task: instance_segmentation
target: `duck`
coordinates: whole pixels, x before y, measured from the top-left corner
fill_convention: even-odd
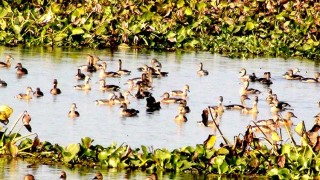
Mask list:
[[[284,111],[289,110],[294,110],[289,107],[291,107],[288,103],[281,101],[274,101],[274,102],[270,104],[271,106],[270,111],[273,115],[274,114]]]
[[[178,98],[170,97],[170,94],[167,92],[166,92],[160,97],[162,97],[161,102],[162,103],[178,103],[183,100],[182,98]]]
[[[317,71],[314,75],[314,78],[302,78],[301,80],[302,82],[311,83],[316,83],[320,82],[319,80],[320,76],[320,73],[318,72]]]
[[[215,127],[217,123],[218,126],[218,122],[216,122],[218,117],[217,113],[211,114],[213,118],[213,120],[211,121],[209,121],[209,112],[207,108],[203,110],[201,116],[202,117],[202,121],[200,121],[196,122],[200,125],[202,125],[206,127]]]
[[[186,96],[187,98],[187,92],[190,92],[190,89],[188,84],[186,84],[183,88],[182,90],[172,90],[171,93],[172,96],[181,96],[185,98]]]
[[[1,60],[0,65],[0,67],[11,67],[11,60],[15,59],[10,55],[7,55],[6,58],[6,62],[2,62]]]
[[[61,171],[60,174],[60,178],[59,176],[60,180],[66,180],[67,178],[66,172],[65,171]]]
[[[100,85],[99,89],[105,91],[119,91],[120,89],[120,87],[116,85],[106,85],[106,83],[105,79],[100,79],[99,81],[100,83]]]
[[[269,85],[273,84],[273,83],[270,78],[271,78],[271,73],[270,72],[266,72],[265,71],[264,76],[265,77],[257,79],[257,81],[265,85]]]
[[[33,95],[36,97],[40,97],[44,96],[44,93],[39,89],[41,88],[37,87],[35,92],[33,92]]]
[[[121,76],[119,73],[110,71],[108,73],[106,70],[107,66],[106,62],[102,62],[101,64],[99,77],[101,78],[99,79],[105,79],[107,77],[112,77],[117,78]]]
[[[74,88],[78,90],[91,90],[91,85],[89,84],[90,78],[89,76],[86,76],[85,80],[85,84],[75,85]]]
[[[284,78],[288,80],[300,80],[304,78],[303,76],[296,74],[295,75],[292,69],[290,69],[287,71],[288,72],[284,74]]]
[[[160,77],[158,78],[163,77],[167,77],[169,73],[170,72],[165,72],[160,70],[162,69],[158,68],[154,70],[156,71],[154,73],[155,77]]]
[[[103,180],[103,176],[101,172],[99,172],[99,171],[95,173],[95,177],[92,179]]]
[[[129,109],[128,110],[127,105],[126,103],[122,103],[120,107],[121,109],[122,107],[122,112],[121,110],[120,115],[126,117],[130,117],[137,116],[139,112],[139,110],[133,109]]]
[[[161,69],[162,68],[162,64],[155,58],[152,58],[151,63],[152,68],[155,69]]]
[[[152,93],[150,93],[148,97],[146,99],[147,104],[146,105],[146,109],[147,107],[146,111],[148,112],[152,112],[160,110],[161,108],[160,102],[155,100],[155,99],[152,95]]]
[[[28,131],[31,132],[32,132],[32,129],[30,124],[31,118],[31,117],[28,112],[25,111],[24,116],[23,114],[22,120],[23,124]]]
[[[50,92],[52,95],[56,95],[61,94],[61,90],[58,88],[57,87],[58,83],[57,79],[54,79],[53,83],[53,87],[50,91]]]
[[[247,88],[249,87],[249,80],[244,80],[243,85],[243,86],[240,90],[239,92],[241,97],[243,95],[254,94],[260,94],[261,92],[262,91],[255,89],[251,88]]]
[[[78,66],[81,70],[92,73],[97,71],[97,67],[95,61],[98,58],[94,58],[94,56],[93,55],[89,55],[88,53],[87,58],[87,64],[85,65]]]
[[[16,98],[21,99],[28,100],[32,99],[32,97],[30,93],[34,92],[33,91],[31,87],[27,87],[26,90],[26,94],[21,93],[16,96]]]
[[[228,110],[241,110],[245,108],[246,107],[245,102],[245,100],[250,100],[250,98],[246,95],[241,95],[240,98],[240,103],[242,104],[237,104],[225,105],[224,107]]]
[[[178,115],[175,116],[175,121],[178,122],[187,122],[188,121],[187,117],[186,117],[184,112],[180,111],[179,111]]]
[[[276,105],[280,107],[280,108],[284,110],[284,109],[288,109],[292,106],[290,104],[284,101],[279,101],[278,98],[277,94],[273,94],[272,99],[272,101],[270,105]]]
[[[0,87],[7,87],[7,83],[3,80],[0,79]]]
[[[35,180],[34,176],[31,174],[27,174],[24,176],[24,180]]]
[[[315,124],[307,133],[308,138],[310,142],[308,143],[312,146],[315,146],[317,142],[318,138],[318,132],[320,129],[320,125]]]
[[[27,75],[28,74],[28,70],[26,68],[22,67],[22,64],[21,63],[17,63],[16,67],[15,68],[17,69],[16,74],[19,75]]]
[[[263,125],[268,126],[274,125],[276,123],[278,126],[278,123],[280,120],[281,119],[279,115],[278,114],[274,114],[272,119],[268,119],[258,120],[256,121],[256,125],[261,126]]]
[[[273,93],[272,89],[270,88],[269,87],[267,91],[268,93],[268,94],[266,98],[267,103],[270,105],[272,103],[274,94]]]
[[[218,106],[209,106],[209,110],[210,109],[212,113],[216,113],[220,116],[223,114],[224,110],[224,106],[222,105],[223,101],[223,96],[219,96],[218,101]]]
[[[137,68],[138,71],[141,72],[146,73],[148,71],[149,67],[147,64],[145,64],[142,66]]]
[[[291,127],[293,124],[292,120],[290,119],[293,118],[297,118],[293,112],[290,111],[286,113],[286,118],[282,118],[279,122],[279,125],[285,126],[283,125]]]
[[[117,73],[121,75],[130,75],[131,73],[131,71],[124,69],[122,69],[122,61],[120,58],[118,61],[118,69]]]
[[[158,180],[158,175],[156,173],[152,173],[150,176],[145,179],[146,180]]]
[[[199,70],[197,72],[198,75],[201,76],[206,76],[210,73],[208,71],[203,69],[203,64],[201,61],[198,66],[199,66]]]
[[[127,104],[130,104],[129,96],[133,96],[130,91],[126,90],[124,93],[124,94],[123,96],[121,92],[120,91],[118,96],[115,96],[114,100],[115,104],[122,104],[123,102]]]
[[[150,92],[146,90],[139,84],[136,86],[138,86],[137,93],[135,95],[136,98],[139,99],[144,99],[144,98],[149,96]]]
[[[247,81],[247,80],[252,82],[256,81],[257,78],[255,74],[256,73],[252,73],[252,75],[247,74],[247,70],[245,68],[241,68],[239,72],[239,77],[241,82]]]
[[[85,78],[85,74],[81,72],[81,69],[79,69],[78,68],[77,73],[75,76],[76,79],[79,80],[84,80]]]
[[[263,133],[270,134],[276,130],[276,126],[275,124],[272,124],[268,125],[264,125],[252,126],[252,131],[257,132]]]
[[[188,105],[187,107],[187,101],[184,99],[180,101],[179,105],[178,110],[186,114],[186,113],[190,113],[191,110],[190,109]]]
[[[115,98],[115,94],[113,93],[109,94],[109,95],[108,99],[101,99],[95,100],[95,104],[98,105],[110,105],[110,106],[115,104],[115,100],[114,102]]]
[[[79,112],[75,110],[77,109],[76,103],[72,103],[71,106],[70,110],[68,114],[68,117],[71,118],[75,118],[80,116]]]
[[[255,96],[255,97],[254,101],[253,106],[252,108],[248,107],[246,107],[242,109],[242,113],[247,114],[254,114],[259,113],[258,106],[257,108],[258,102],[258,96]]]

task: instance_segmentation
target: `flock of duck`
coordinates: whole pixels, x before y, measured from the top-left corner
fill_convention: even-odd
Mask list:
[[[95,177],[94,175],[93,180],[103,180],[103,174],[101,172],[97,171],[95,174]],[[156,173],[152,173],[150,176],[145,179],[146,180],[158,180],[158,177]],[[67,175],[65,171],[61,171],[60,174],[59,179],[61,180],[65,180],[67,179]],[[26,174],[24,177],[24,180],[35,180],[35,179],[34,175],[30,174]]]
[[[98,105],[104,105],[111,106],[118,105],[122,110],[118,113],[122,116],[127,117],[137,116],[140,112],[139,110],[129,107],[131,99],[146,99],[146,111],[150,113],[161,110],[162,104],[169,104],[174,103],[178,104],[177,114],[174,119],[178,122],[182,123],[188,121],[187,114],[191,111],[188,105],[188,95],[190,88],[188,84],[184,85],[181,90],[173,90],[170,92],[164,92],[159,102],[153,97],[152,92],[154,90],[153,83],[153,78],[158,78],[167,77],[170,73],[162,71],[162,65],[157,59],[153,58],[150,65],[145,64],[136,70],[142,73],[140,77],[128,78],[126,82],[127,89],[123,90],[119,85],[107,84],[107,79],[112,78],[129,77],[131,70],[123,69],[121,59],[118,60],[118,71],[107,71],[107,62],[98,63],[101,61],[99,57],[94,55],[87,55],[87,64],[78,66],[74,78],[85,83],[80,84],[73,86],[77,90],[89,91],[93,88],[90,82],[93,73],[97,73],[99,78],[99,90],[110,93],[107,99],[96,99],[94,102]],[[270,111],[273,117],[269,119],[256,120],[252,130],[269,133],[285,125],[288,126],[293,126],[292,118],[296,118],[290,104],[284,101],[280,101],[277,96],[270,87],[273,83],[271,79],[271,73],[266,71],[262,77],[257,77],[255,73],[248,74],[245,68],[239,70],[239,80],[242,85],[239,91],[240,104],[223,104],[223,96],[218,97],[218,105],[205,107],[201,113],[202,121],[198,121],[198,123],[207,127],[218,127],[221,119],[225,111],[233,110],[237,110],[244,114],[258,115],[259,111],[258,107],[260,90],[249,87],[251,83],[260,83],[268,87],[268,94],[265,98],[270,107]],[[299,76],[299,69],[294,69],[289,69],[283,76],[284,79],[291,80],[296,80],[308,83],[320,83],[320,73],[315,73],[315,78]],[[44,94],[38,86],[35,91],[30,87],[26,87],[26,93],[17,94],[15,97],[19,99],[29,100],[34,97],[41,98]],[[320,125],[320,112],[315,118],[315,126],[309,132],[314,144],[318,142],[318,132]],[[67,117],[76,118],[80,116],[76,103],[72,103]],[[49,92],[55,96],[62,93],[58,86],[58,80],[54,78],[52,88]],[[16,64],[16,74],[20,76],[24,76],[28,74],[28,70],[19,63]],[[13,57],[7,54],[5,62],[0,62],[0,67],[10,68]],[[206,76],[210,73],[203,68],[203,63],[200,61],[198,71],[194,73],[200,76]],[[247,106],[245,102],[253,98],[253,106]],[[0,87],[6,87],[7,83],[0,79]],[[284,117],[281,112],[285,112]]]

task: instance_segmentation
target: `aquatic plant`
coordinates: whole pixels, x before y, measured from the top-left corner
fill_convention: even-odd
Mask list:
[[[300,56],[312,59],[319,59],[319,50],[318,29],[320,25],[320,19],[318,11],[320,3],[315,1],[304,2],[291,0],[283,1],[270,0],[266,1],[244,1],[230,2],[226,1],[184,0],[173,0],[165,1],[157,0],[147,1],[129,0],[121,2],[109,0],[109,1],[100,0],[79,2],[80,1],[51,1],[39,0],[35,2],[27,2],[7,0],[0,2],[0,45],[15,46],[21,44],[27,46],[59,46],[80,48],[85,47],[97,48],[114,47],[124,47],[147,48],[173,50],[178,49],[196,49],[210,51],[232,57],[271,56],[280,56],[285,57]]]
[[[52,164],[65,165],[71,167],[79,166],[124,169],[153,171],[164,172],[179,172],[205,174],[232,175],[265,175],[273,178],[286,179],[319,178],[320,166],[319,152],[320,148],[320,139],[318,135],[315,141],[309,136],[310,132],[320,130],[317,125],[311,130],[307,132],[303,122],[299,123],[294,130],[301,138],[301,146],[297,144],[287,126],[285,126],[292,143],[282,143],[283,138],[277,131],[273,131],[270,136],[263,133],[264,137],[258,138],[249,124],[244,135],[235,136],[233,144],[228,139],[217,148],[215,148],[216,139],[221,136],[211,135],[202,143],[194,146],[187,146],[170,151],[164,148],[160,149],[154,149],[143,145],[139,148],[133,149],[127,144],[118,145],[114,143],[107,147],[99,145],[93,145],[94,140],[89,137],[82,138],[80,143],[69,144],[65,147],[45,141],[41,142],[37,135],[34,139],[27,138],[35,133],[22,136],[19,133],[20,129],[14,132],[16,126],[21,120],[26,113],[25,111],[16,121],[10,131],[6,128],[1,134],[0,147],[0,155],[15,158],[21,158],[33,164]],[[4,106],[1,110],[2,117],[10,117],[12,110],[9,106]],[[22,123],[21,127],[25,125]]]

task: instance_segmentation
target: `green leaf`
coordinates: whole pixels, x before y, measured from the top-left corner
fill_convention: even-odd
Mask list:
[[[255,26],[253,22],[248,21],[247,23],[246,21],[246,29],[250,31],[251,30],[253,30]]]
[[[222,147],[218,150],[217,154],[221,155],[225,155],[229,154],[229,150],[223,147]]]
[[[71,144],[69,145],[65,148],[65,149],[63,153],[63,161],[66,162],[70,162],[77,154],[80,150],[80,145],[78,144]]]
[[[289,144],[286,144],[282,145],[281,149],[281,153],[282,155],[285,154],[289,154],[291,150],[291,145]]]
[[[84,34],[84,30],[82,28],[78,27],[76,28],[74,28],[71,30],[72,34],[70,35],[79,35]]]
[[[10,107],[6,105],[1,105],[0,108],[0,121],[4,121],[8,122],[9,120],[9,118],[13,112],[13,109]]]
[[[209,135],[207,139],[204,141],[204,146],[205,144],[206,149],[212,149],[215,144],[217,137],[213,135]]]
[[[22,29],[19,25],[13,25],[12,27],[16,35],[19,35]]]
[[[186,8],[184,13],[186,13],[184,14],[190,16],[193,15],[192,9],[188,7],[189,8]]]
[[[68,35],[65,33],[60,33],[58,34],[54,37],[54,41],[57,42],[61,41],[67,37]]]
[[[98,155],[98,160],[99,158],[100,162],[102,162],[108,158],[109,154],[107,151],[101,151]]]
[[[110,157],[108,161],[108,163],[109,167],[116,168],[120,162],[120,158],[117,156],[114,155]]]
[[[276,131],[273,131],[271,134],[271,139],[276,142],[281,140],[281,138]]]
[[[91,145],[91,144],[94,140],[89,137],[85,137],[81,139],[82,145],[83,147],[88,149]]]
[[[0,18],[4,18],[8,13],[8,9],[3,7],[0,7]]]
[[[184,0],[179,0],[177,3],[177,8],[179,8],[183,7],[185,3]]]
[[[296,133],[300,136],[302,136],[303,130],[303,122],[299,123],[298,123],[294,129]]]

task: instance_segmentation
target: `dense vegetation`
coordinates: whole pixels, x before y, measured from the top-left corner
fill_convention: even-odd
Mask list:
[[[141,148],[132,149],[130,145],[124,144],[119,146],[112,144],[108,147],[92,144],[94,140],[88,137],[81,138],[81,143],[71,144],[65,147],[45,141],[41,142],[37,134],[33,133],[23,136],[19,133],[21,129],[25,127],[30,132],[32,131],[29,114],[25,111],[14,123],[10,129],[5,127],[4,131],[0,132],[0,157],[21,158],[33,164],[55,164],[66,165],[72,167],[80,166],[137,170],[145,170],[153,172],[186,172],[202,174],[206,175],[210,174],[227,175],[266,175],[270,177],[284,179],[302,179],[319,178],[320,168],[320,136],[318,136],[319,125],[315,125],[311,130],[306,131],[303,122],[299,123],[294,129],[297,134],[301,137],[301,145],[297,144],[292,135],[289,127],[285,125],[286,132],[290,138],[289,143],[284,143],[282,137],[275,130],[268,135],[263,132],[264,138],[257,138],[250,125],[244,134],[235,136],[234,142],[232,143],[224,137],[219,128],[218,129],[224,141],[219,148],[214,148],[216,140],[219,136],[209,135],[207,139],[201,144],[179,148],[172,151],[165,149],[158,149],[148,148],[142,145]],[[3,105],[0,108],[0,122],[4,124],[8,124],[10,116],[13,110],[9,106]],[[33,135],[34,139],[30,139]]]
[[[245,57],[262,55],[287,57],[294,56],[300,56],[316,60],[320,55],[318,29],[320,25],[320,19],[319,15],[320,5],[317,1],[269,0],[241,0],[233,2],[211,0],[150,0],[146,1],[134,0],[119,1],[113,0],[81,0],[65,1],[59,0],[53,1],[47,0],[19,1],[8,0],[0,2],[0,44],[11,46],[22,44],[28,46],[59,46],[79,48],[83,47],[100,48],[126,46],[134,47],[173,50],[178,48],[187,49],[207,50],[217,53],[221,53],[230,57]]]

